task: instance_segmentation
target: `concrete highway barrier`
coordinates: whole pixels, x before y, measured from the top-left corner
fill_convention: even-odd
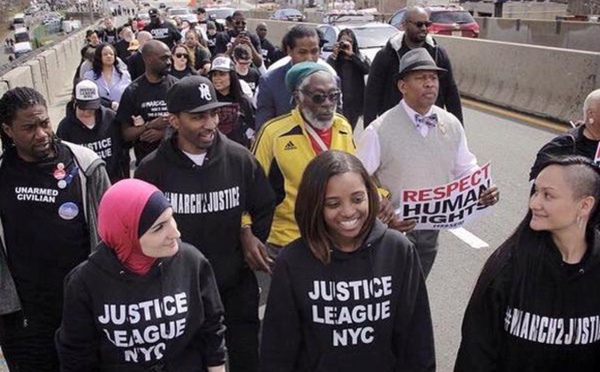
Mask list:
[[[85,33],[85,29],[72,34],[70,37],[60,42],[17,67],[1,76],[0,77],[0,95],[10,89],[20,86],[26,86],[34,88],[40,92],[50,104],[55,103],[58,98],[56,88],[64,86],[65,81],[72,79],[76,68],[80,60],[80,49],[83,45]]]
[[[536,116],[564,122],[581,118],[582,104],[588,93],[600,87],[600,53],[495,41],[435,35],[436,40],[449,52],[455,77],[461,94],[467,97]],[[259,19],[249,19],[247,29],[254,30],[257,23],[262,22],[268,23],[268,39],[278,46],[286,31],[297,23]],[[318,24],[304,23],[313,26]]]
[[[436,36],[436,40],[448,51],[452,64],[456,82],[462,95],[509,109],[565,122],[582,118],[582,105],[585,98],[592,90],[600,88],[600,53],[578,51],[556,48],[455,37]]]

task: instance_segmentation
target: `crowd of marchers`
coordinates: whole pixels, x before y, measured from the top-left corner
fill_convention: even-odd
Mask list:
[[[480,170],[477,160],[468,147],[460,99],[447,52],[428,34],[429,14],[420,6],[407,10],[401,32],[391,38],[372,61],[361,54],[353,31],[343,29],[328,60],[320,59],[321,38],[314,28],[300,24],[290,28],[277,48],[267,38],[267,24],[259,23],[254,32],[246,29],[245,14],[236,10],[224,26],[207,19],[204,8],[197,8],[197,22],[164,20],[158,9],[149,9],[149,25],[135,19],[117,29],[108,17],[99,30],[89,30],[73,82],[72,97],[55,133],[43,95],[32,88],[16,87],[0,97],[2,155],[0,159],[0,345],[10,371],[206,371],[210,372],[417,371],[436,371],[433,329],[426,280],[434,265],[440,230],[415,229],[416,221],[397,214],[401,201],[399,190],[433,188]],[[511,236],[492,253],[481,272],[465,312],[455,371],[597,371],[600,367],[600,300],[593,294],[600,277],[599,199],[600,89],[585,99],[581,123],[544,146],[532,162],[528,211]],[[477,196],[480,207],[493,207],[501,198],[493,183]],[[259,300],[261,291],[269,292],[261,331]],[[360,137],[353,134],[362,116],[364,129]],[[269,278],[259,289],[257,275]]]

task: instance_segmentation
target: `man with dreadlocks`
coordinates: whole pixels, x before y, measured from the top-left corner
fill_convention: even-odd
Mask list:
[[[0,130],[3,152],[0,158],[0,344],[10,370],[27,371],[58,371],[59,367],[53,340],[55,331],[60,326],[63,298],[63,279],[70,270],[85,260],[97,243],[96,212],[99,200],[109,184],[103,161],[90,149],[60,141],[53,132],[43,95],[31,88],[19,87],[8,91],[0,99]]]

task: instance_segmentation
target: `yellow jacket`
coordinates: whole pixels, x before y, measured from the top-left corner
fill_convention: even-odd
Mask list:
[[[304,170],[310,161],[316,156],[305,128],[305,124],[298,109],[293,109],[289,114],[278,117],[264,124],[258,134],[253,149],[254,155],[263,168],[276,195],[276,207],[268,242],[274,245],[283,246],[298,238],[300,234],[294,218],[294,210],[297,193]],[[355,154],[355,149],[351,127],[343,116],[335,114],[333,123],[330,149],[343,151]]]

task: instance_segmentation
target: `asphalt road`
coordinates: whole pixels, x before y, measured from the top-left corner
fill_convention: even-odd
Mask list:
[[[526,213],[529,188],[528,176],[530,167],[539,148],[556,135],[556,133],[471,109],[466,108],[464,113],[467,136],[470,149],[477,157],[480,165],[492,161],[492,176],[501,193],[500,203],[494,206],[489,214],[467,225],[465,229],[490,245],[488,248],[475,249],[449,232],[442,232],[439,253],[427,283],[432,311],[438,368],[440,372],[452,371],[456,353],[460,343],[460,329],[465,308],[479,273],[488,256],[507,238]]]

